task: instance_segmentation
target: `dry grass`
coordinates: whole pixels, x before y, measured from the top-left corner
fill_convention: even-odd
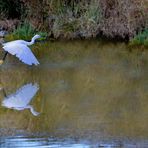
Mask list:
[[[0,30],[4,30],[11,31],[15,29],[17,29],[15,28],[19,25],[20,21],[17,19],[12,19],[14,20],[10,19],[11,20],[4,19],[6,20],[0,20]]]
[[[137,34],[136,33],[140,31],[145,27],[146,27],[146,23],[147,17],[146,12],[146,8],[145,6],[146,0],[102,0],[101,5],[102,10],[103,14],[103,22],[101,25],[101,29],[104,35],[105,34],[107,36],[112,36],[110,37],[119,36],[124,37],[128,36],[130,38]]]
[[[148,27],[148,21],[147,23],[148,17],[147,13],[148,8],[148,4],[147,0],[67,0],[26,0],[20,0],[24,5],[26,12],[27,16],[24,17],[34,26],[39,30],[43,31],[47,31],[49,35],[51,35],[56,38],[75,38],[82,37],[86,38],[95,37],[101,35],[108,36],[106,37],[113,38],[117,37],[124,38],[130,38],[130,39],[134,36],[139,32]]]

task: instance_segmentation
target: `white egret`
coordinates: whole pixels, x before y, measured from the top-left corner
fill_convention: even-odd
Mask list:
[[[29,46],[35,43],[35,40],[41,37],[40,35],[35,35],[30,42],[29,42],[22,40],[18,40],[12,41],[5,43],[1,44],[3,45],[3,48],[6,52],[2,60],[0,60],[0,64],[2,64],[6,57],[8,53],[9,53],[16,56],[18,58],[20,58],[18,59],[26,64],[31,65],[33,64],[38,65],[39,63],[38,61],[28,46]]]
[[[34,84],[31,83],[27,84],[18,89],[16,92],[8,96],[6,96],[2,102],[2,106],[6,107],[7,108],[18,110],[20,111],[26,109],[30,109],[31,113],[35,116],[39,115],[39,113],[34,110],[33,106],[29,104],[32,99],[35,95],[39,89],[39,86],[36,84],[32,85]]]

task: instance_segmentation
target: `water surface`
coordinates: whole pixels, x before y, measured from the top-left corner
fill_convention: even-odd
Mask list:
[[[148,77],[148,50],[135,49],[129,50],[124,43],[103,43],[99,41],[87,41],[74,41],[68,42],[66,41],[39,43],[32,47],[33,51],[40,62],[39,66],[30,67],[23,64],[14,57],[9,55],[4,63],[0,68],[0,100],[1,104],[0,109],[0,147],[9,147],[13,145],[13,147],[69,147],[76,148],[99,147],[148,147]],[[22,89],[28,85],[33,86],[25,91]],[[37,87],[32,95],[28,95],[33,91],[33,87]],[[28,106],[32,107],[34,114]],[[16,101],[17,96],[19,96],[19,101]],[[7,101],[7,105],[3,104]],[[1,56],[3,51],[0,51]]]

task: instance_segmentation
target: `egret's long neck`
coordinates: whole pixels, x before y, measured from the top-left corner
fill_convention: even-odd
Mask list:
[[[30,42],[28,42],[28,45],[31,45],[35,43],[36,38],[34,36]]]
[[[31,113],[35,116],[37,116],[41,113],[36,112],[33,107],[34,106],[28,105],[27,104],[26,108],[30,109]]]

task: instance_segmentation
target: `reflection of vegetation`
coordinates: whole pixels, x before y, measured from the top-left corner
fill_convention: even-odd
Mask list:
[[[121,43],[116,45],[111,43],[107,44],[102,44],[97,41],[85,41],[78,41],[66,42],[68,41],[52,42],[33,46],[35,53],[37,50],[39,58],[42,60],[42,66],[29,68],[22,64],[18,64],[13,57],[10,56],[5,66],[0,69],[0,81],[6,89],[9,94],[25,83],[30,82],[36,82],[40,84],[40,89],[35,99],[32,103],[36,109],[41,113],[39,117],[35,118],[28,111],[18,112],[9,110],[0,107],[0,128],[13,129],[11,128],[23,129],[32,132],[36,132],[39,134],[43,132],[55,133],[59,131],[63,134],[78,136],[81,134],[86,137],[87,134],[92,137],[95,133],[116,136],[142,136],[148,137],[147,120],[147,116],[148,108],[146,107],[147,101],[147,75],[148,57],[147,50],[142,53],[134,49],[132,53],[127,50],[125,44]],[[1,92],[0,101],[4,97]]]
[[[148,28],[147,28],[142,32],[138,33],[131,41],[130,44],[133,45],[141,45],[148,46]]]

